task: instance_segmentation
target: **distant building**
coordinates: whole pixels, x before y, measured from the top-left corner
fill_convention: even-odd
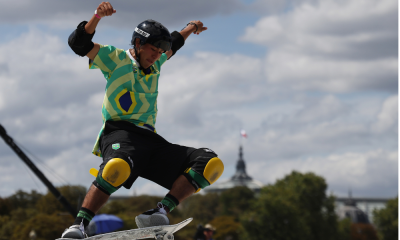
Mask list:
[[[242,146],[239,147],[239,158],[236,165],[236,172],[230,179],[220,183],[215,183],[212,185],[204,189],[205,194],[206,193],[219,193],[231,188],[239,186],[245,186],[250,189],[257,193],[262,189],[263,185],[260,181],[256,180],[255,180],[246,173],[246,166],[243,157],[243,156]]]
[[[384,198],[353,198],[350,191],[349,197],[345,198],[339,198],[341,197],[336,198],[336,212],[340,219],[342,219],[346,217],[350,218],[353,223],[373,223],[373,211],[385,208],[386,202],[390,199]]]
[[[368,215],[363,211],[361,209],[357,208],[356,203],[353,199],[349,198],[350,199],[345,200],[342,205],[336,208],[337,215],[339,216],[339,219],[349,218],[350,219],[352,223],[361,223],[368,224],[370,223]]]

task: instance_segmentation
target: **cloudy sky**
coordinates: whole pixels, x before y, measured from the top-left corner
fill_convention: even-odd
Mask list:
[[[149,0],[145,1],[112,1],[117,13],[101,20],[93,40],[99,43],[128,49],[134,27],[141,21],[151,18],[162,22],[170,31],[182,29],[190,20],[201,20],[209,29],[199,35],[190,36],[182,49],[163,66],[159,87],[157,132],[171,142],[192,147],[208,147],[214,150],[224,162],[226,170],[218,182],[228,179],[234,174],[239,145],[243,145],[248,175],[266,184],[272,184],[292,171],[313,172],[325,178],[328,184],[328,192],[341,197],[346,196],[351,188],[354,197],[396,197],[398,192],[398,3],[394,0],[208,0],[198,1],[172,0],[167,1]],[[0,123],[55,185],[78,184],[88,187],[94,179],[88,172],[91,167],[97,168],[102,160],[90,153],[102,124],[101,111],[105,82],[100,71],[88,69],[87,60],[74,54],[67,44],[67,38],[81,21],[90,19],[100,1],[1,0],[0,15]],[[0,139],[0,197],[6,197],[18,190],[47,192],[46,188],[4,142]],[[114,195],[150,194],[163,195],[168,191],[144,179],[139,179],[130,190],[121,189]],[[248,139],[240,139],[240,129],[246,129]]]

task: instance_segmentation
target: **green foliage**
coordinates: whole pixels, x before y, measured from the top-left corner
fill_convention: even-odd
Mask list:
[[[35,230],[37,236],[36,240],[40,240],[55,239],[60,237],[65,228],[69,226],[74,220],[72,216],[68,215],[59,215],[55,214],[51,215],[40,213],[26,221],[24,224],[21,224],[14,228],[13,234],[11,239],[27,239],[31,230]]]
[[[15,225],[10,221],[11,217],[9,216],[0,216],[0,239],[10,239],[12,235]]]
[[[209,223],[216,228],[216,232],[214,234],[213,238],[217,240],[226,240],[224,239],[238,240],[240,239],[240,235],[243,231],[242,226],[239,222],[237,222],[233,216],[219,216],[214,219]]]
[[[69,202],[73,208],[79,209],[86,194],[86,188],[82,186],[61,186],[56,189],[65,197],[65,199]],[[68,212],[65,208],[56,198],[51,192],[49,192],[39,199],[36,204],[37,211],[48,214],[52,214],[56,212]]]
[[[0,215],[9,215],[12,209],[12,204],[11,200],[7,199],[9,198],[2,199],[4,198],[0,198]],[[1,223],[0,225],[1,227]]]
[[[140,195],[142,196],[132,197],[128,199],[127,199],[125,203],[129,206],[129,211],[135,212],[138,213],[138,214],[148,210],[156,207],[158,202],[162,201],[162,197],[145,195]]]
[[[242,213],[247,212],[250,208],[255,198],[253,191],[248,188],[243,186],[233,188],[229,189],[221,193],[220,199],[220,203],[222,210],[221,215],[233,216],[237,222]]]
[[[130,206],[128,205],[126,200],[119,200],[117,201],[110,201],[105,204],[100,210],[98,213],[99,214],[121,214],[127,211]]]
[[[15,232],[19,230],[25,223],[28,219],[32,218],[37,214],[36,210],[32,208],[30,209],[19,208],[17,209],[10,211],[10,215],[0,216],[0,239],[12,239],[13,236]]]
[[[398,197],[396,198],[388,201],[385,208],[379,210],[375,210],[373,214],[374,214],[374,222],[376,225],[380,236],[381,236],[382,240],[397,239],[398,239]]]
[[[175,240],[192,240],[199,224],[205,225],[209,223],[218,228],[213,237],[217,240],[237,240],[241,239],[252,240],[284,239],[309,240],[347,240],[352,239],[373,240],[374,230],[369,226],[354,225],[347,219],[339,221],[334,212],[334,197],[325,195],[327,187],[324,179],[311,173],[304,174],[293,172],[274,184],[264,187],[257,197],[251,190],[245,187],[236,187],[219,194],[214,193],[193,195],[183,202],[173,211],[169,215],[171,224],[175,224],[189,217],[194,217],[193,222],[175,234]],[[74,220],[52,194],[41,195],[33,191],[29,193],[19,191],[8,198],[0,198],[0,239],[26,239],[30,231],[34,229],[38,236],[37,240],[46,239],[56,239]],[[111,200],[98,213],[114,214],[124,220],[124,226],[121,230],[126,230],[136,228],[135,217],[145,211],[155,207],[162,197],[144,195],[121,200]],[[387,223],[397,227],[397,201],[389,202],[387,209],[376,212],[376,221],[380,223],[379,227],[390,237],[383,239],[393,239],[388,233]],[[74,206],[78,209],[86,193],[86,189],[81,186],[64,186],[58,188],[62,195]]]
[[[181,221],[190,217],[193,217],[193,221],[188,225],[176,234],[175,239],[193,239],[195,234],[197,225],[200,224],[204,225],[214,219],[219,211],[219,195],[214,193],[204,195],[202,194],[195,194],[191,196],[187,199],[178,205],[177,209],[171,213],[177,214],[176,219],[174,222],[177,223]]]
[[[351,224],[352,226],[351,220],[350,218],[346,218],[341,220],[338,222],[338,240],[349,240],[351,236]]]
[[[67,212],[64,208],[52,194],[48,193],[45,195],[40,194],[35,191],[28,193],[20,190],[6,199],[0,199],[0,239],[26,239],[32,229],[35,229],[38,237],[37,240],[46,239],[52,239],[59,238],[64,230],[74,221],[74,218],[68,214],[58,214],[61,212]],[[71,203],[77,205],[79,197],[80,195],[82,200],[86,192],[85,188],[78,186],[64,186],[57,189]]]
[[[42,198],[42,194],[36,192],[35,190],[31,191],[31,193],[27,193],[21,190],[18,190],[18,191],[7,199],[11,205],[11,209],[24,208],[31,208],[35,207],[35,206],[38,201],[38,200]]]
[[[219,206],[220,204],[219,195],[215,193],[204,194],[206,195],[199,194],[195,194],[190,197],[179,205],[178,208],[181,213],[182,218],[186,218],[193,217],[195,221],[194,224],[205,224],[211,221],[218,214],[220,210]]]
[[[255,198],[254,192],[246,187],[234,187],[236,188],[229,189],[219,195],[215,193],[201,194],[196,194],[190,197],[179,205],[178,209],[181,215],[181,219],[185,219],[190,217],[194,218],[193,222],[179,232],[181,238],[188,239],[192,239],[196,231],[196,227],[200,224],[204,226],[205,224],[210,223],[218,228],[217,232],[214,236],[214,238],[223,240],[229,236],[234,239],[238,239],[241,232],[241,224],[239,221],[240,216],[249,210],[252,203]]]
[[[334,212],[334,197],[327,197],[325,193],[327,186],[324,179],[312,173],[302,174],[294,171],[289,175],[282,179],[277,181],[275,185],[270,185],[263,188],[259,197],[255,202],[253,210],[243,216],[242,223],[247,233],[249,239],[259,240],[272,239],[292,239],[301,240],[338,239],[339,233],[337,218]]]

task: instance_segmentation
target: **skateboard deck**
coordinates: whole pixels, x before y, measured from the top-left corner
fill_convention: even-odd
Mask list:
[[[173,232],[174,233],[181,229],[188,224],[193,220],[193,218],[189,218],[179,223],[174,225],[166,225],[134,229],[128,230],[109,233],[92,236],[84,239],[87,240],[132,240],[137,239],[154,238],[158,240],[174,240]],[[59,238],[55,240],[72,240],[65,238]]]

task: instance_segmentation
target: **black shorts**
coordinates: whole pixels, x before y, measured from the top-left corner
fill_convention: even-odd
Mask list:
[[[120,158],[127,162],[131,167],[131,175],[122,186],[129,189],[137,178],[140,177],[150,180],[170,190],[172,185],[179,176],[183,174],[186,169],[190,168],[196,171],[203,171],[206,163],[203,163],[201,158],[194,156],[197,149],[170,143],[158,134],[146,129],[138,127],[133,124],[126,121],[108,121],[105,125],[105,129],[100,139],[100,148],[103,158],[103,162],[100,166],[99,174],[101,174],[106,163],[113,158]],[[217,156],[214,152],[210,154]]]

